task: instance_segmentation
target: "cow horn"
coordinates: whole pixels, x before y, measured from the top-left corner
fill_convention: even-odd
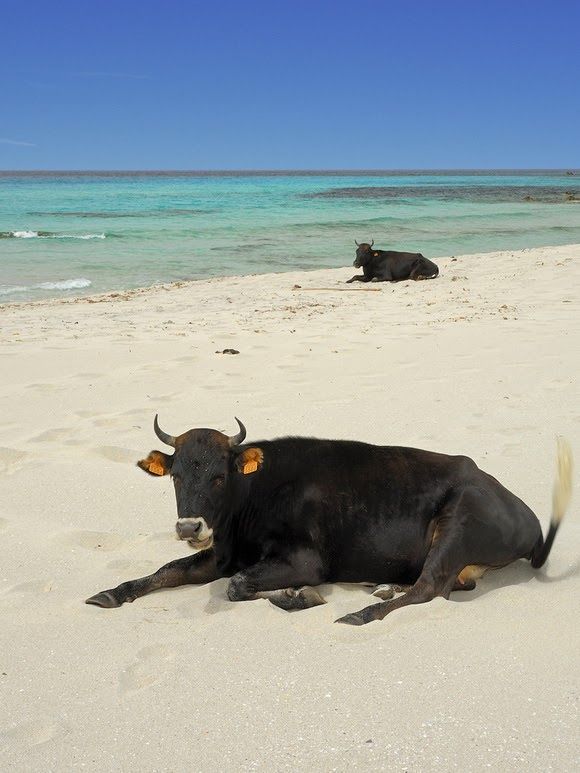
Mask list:
[[[166,444],[170,446],[175,448],[176,442],[175,437],[168,434],[161,430],[158,423],[158,416],[156,413],[154,421],[154,429],[155,433],[160,440]]]
[[[371,249],[374,245],[374,238],[371,242]]]
[[[357,247],[360,246],[356,239],[354,240],[355,242],[355,244]]]
[[[246,429],[241,421],[236,417],[235,417],[240,429],[239,433],[233,436],[228,437],[228,441],[231,448],[232,447],[237,446],[243,442],[246,436]]]

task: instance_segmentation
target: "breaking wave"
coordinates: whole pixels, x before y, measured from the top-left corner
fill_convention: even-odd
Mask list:
[[[13,238],[32,239],[36,238],[45,239],[78,239],[82,240],[101,239],[105,239],[106,237],[105,233],[93,234],[64,234],[45,231],[21,230],[19,231],[0,231],[0,239],[5,238]]]
[[[55,282],[44,282],[29,286],[16,285],[10,286],[0,286],[0,296],[5,296],[24,292],[50,290],[60,290],[65,291],[83,289],[91,286],[92,282],[85,278],[73,278],[73,279],[54,281]]]

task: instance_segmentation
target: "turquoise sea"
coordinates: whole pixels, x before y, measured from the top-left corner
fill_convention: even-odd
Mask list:
[[[272,272],[352,265],[355,241],[374,240],[378,247],[423,252],[427,257],[580,242],[580,173],[575,170],[556,171],[438,172],[390,172],[230,173],[218,172],[0,173],[0,302],[71,296],[211,276]]]

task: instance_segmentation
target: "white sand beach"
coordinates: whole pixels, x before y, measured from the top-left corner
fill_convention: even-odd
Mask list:
[[[363,586],[322,586],[327,605],[289,614],[262,600],[235,604],[227,601],[225,581],[158,592],[114,610],[84,605],[87,596],[150,572],[191,550],[174,538],[175,504],[171,482],[147,477],[134,463],[159,443],[151,429],[155,412],[166,431],[177,434],[198,425],[236,432],[235,415],[246,424],[249,440],[295,434],[352,439],[467,454],[531,506],[547,532],[558,435],[565,435],[580,460],[580,245],[444,258],[436,281],[345,285],[355,268],[224,278],[81,298],[0,306],[0,503],[0,770],[5,771],[413,771],[570,771],[578,768],[580,537],[577,488],[545,568],[534,570],[524,561],[485,575],[475,591],[394,612],[383,621],[356,628],[333,624],[334,619],[374,601]],[[217,354],[230,347],[240,354]]]

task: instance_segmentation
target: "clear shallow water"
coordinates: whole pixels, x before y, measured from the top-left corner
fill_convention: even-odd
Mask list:
[[[229,173],[0,173],[0,302],[46,298],[129,288],[184,279],[352,265],[355,241],[374,240],[379,247],[423,252],[427,257],[580,242],[580,172],[528,172],[277,173],[267,174]]]

